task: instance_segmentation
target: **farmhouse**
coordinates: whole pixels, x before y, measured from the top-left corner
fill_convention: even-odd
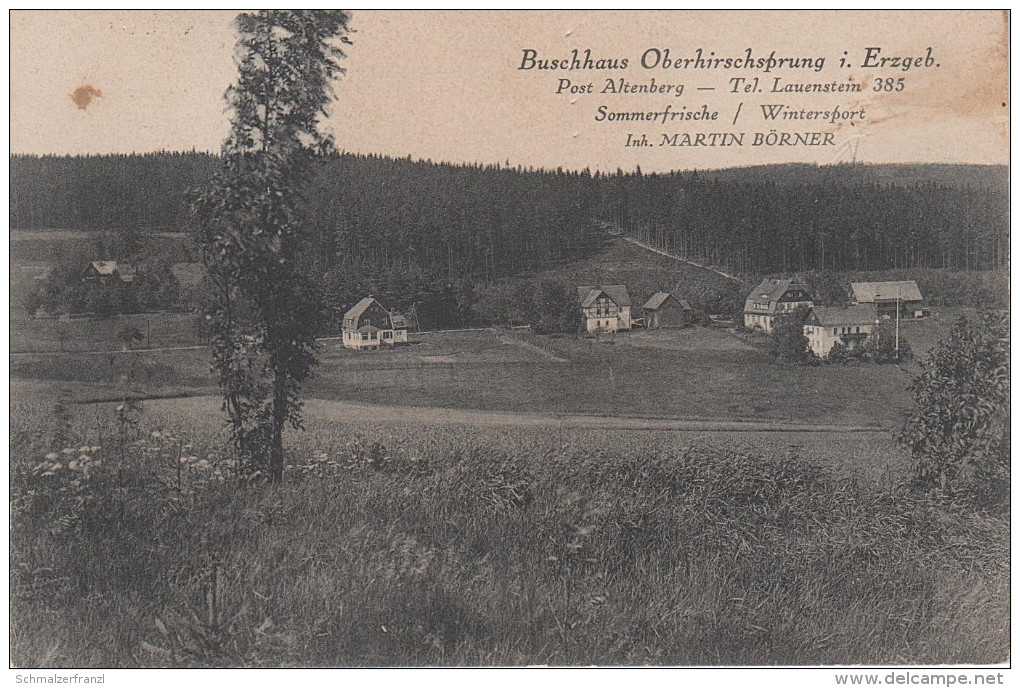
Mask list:
[[[105,284],[110,284],[118,282],[128,284],[134,281],[134,270],[125,264],[114,261],[91,261],[86,267],[82,275],[82,281],[95,282]]]
[[[775,318],[802,305],[813,306],[813,301],[806,285],[793,278],[783,279],[771,279],[767,278],[746,297],[744,312],[744,326],[749,329],[760,329],[767,333],[771,332]]]
[[[631,311],[632,301],[625,285],[607,285],[605,286],[582,286],[577,288],[580,308],[587,332],[612,332],[631,329]]]
[[[643,309],[647,327],[651,329],[682,327],[692,323],[692,309],[686,301],[676,298],[673,294],[665,292],[657,292],[644,304]]]
[[[846,307],[812,307],[803,327],[803,331],[809,342],[809,349],[820,358],[826,358],[834,345],[838,342],[850,350],[861,347],[872,334],[879,318],[876,307],[872,304],[866,304]]]
[[[360,301],[344,315],[342,326],[342,339],[344,347],[357,350],[375,350],[381,347],[407,343],[407,325],[403,316],[388,311],[371,295]]]
[[[922,296],[915,281],[889,281],[885,282],[855,282],[850,284],[854,303],[861,304],[875,304],[880,318],[892,318],[896,316],[898,306],[901,314],[914,314],[919,310],[922,302]]]

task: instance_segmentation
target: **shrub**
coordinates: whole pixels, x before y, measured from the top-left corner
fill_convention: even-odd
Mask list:
[[[775,318],[772,331],[768,339],[768,351],[778,359],[786,362],[805,363],[813,360],[814,356],[809,347],[809,341],[803,332],[803,325],[810,311],[807,306],[799,306],[795,310],[784,313]]]
[[[1001,507],[1008,504],[1010,477],[1010,438],[1009,315],[984,314],[976,324],[962,319],[953,327],[948,336],[937,344],[922,363],[922,371],[910,387],[916,408],[898,438],[912,453],[917,482],[924,486],[975,497],[981,505]]]

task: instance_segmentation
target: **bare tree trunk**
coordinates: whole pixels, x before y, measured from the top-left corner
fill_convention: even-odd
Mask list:
[[[274,394],[272,428],[272,438],[270,452],[270,481],[275,484],[281,483],[283,478],[284,463],[283,440],[283,432],[287,414],[287,388],[285,374],[277,367],[274,379]]]

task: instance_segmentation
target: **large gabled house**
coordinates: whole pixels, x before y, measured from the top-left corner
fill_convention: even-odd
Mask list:
[[[827,307],[813,306],[803,326],[804,335],[808,340],[809,349],[820,358],[827,358],[833,346],[838,343],[850,350],[856,349],[864,344],[876,329],[879,317],[875,304],[865,304],[846,307]]]
[[[901,314],[913,315],[920,307],[922,303],[922,295],[915,281],[859,282],[854,282],[850,284],[854,304],[875,304],[880,318],[895,318],[898,306]]]
[[[631,298],[625,285],[606,285],[604,286],[582,286],[577,288],[579,306],[584,322],[585,330],[590,333],[601,332],[612,332],[631,329]]]
[[[391,346],[408,343],[406,321],[401,315],[387,311],[374,297],[367,296],[345,313],[342,324],[342,340],[344,347],[357,350],[377,349],[383,346]]]
[[[693,311],[687,301],[679,299],[669,292],[657,292],[644,304],[643,309],[646,325],[650,329],[682,327],[691,323]]]
[[[780,279],[771,279],[767,278],[750,293],[745,302],[744,313],[744,327],[748,329],[760,329],[767,333],[772,331],[775,318],[800,306],[813,306],[813,301],[807,286],[794,278]]]

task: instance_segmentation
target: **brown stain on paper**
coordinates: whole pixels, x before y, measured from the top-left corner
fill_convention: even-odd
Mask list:
[[[96,98],[102,98],[102,91],[89,84],[84,84],[74,89],[70,97],[79,110],[86,110]]]

